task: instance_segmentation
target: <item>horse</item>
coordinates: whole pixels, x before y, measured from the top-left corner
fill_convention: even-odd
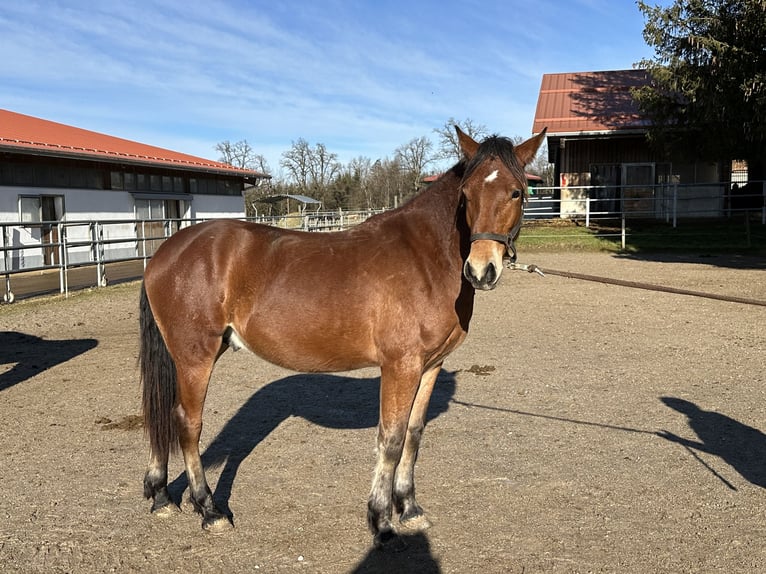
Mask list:
[[[376,464],[367,505],[367,520],[376,548],[396,544],[398,527],[419,531],[431,525],[415,497],[414,470],[432,391],[445,358],[461,344],[468,333],[476,290],[495,289],[522,222],[527,186],[524,167],[533,159],[545,135],[545,131],[515,146],[510,139],[494,135],[479,143],[456,127],[462,159],[421,193],[400,207],[374,216],[351,229],[328,233],[312,233],[277,228],[239,220],[214,220],[181,229],[160,246],[146,267],[140,294],[140,370],[144,424],[150,447],[150,459],[144,478],[144,496],[152,501],[151,512],[162,515],[175,509],[167,488],[169,454],[182,450],[193,508],[201,514],[203,530],[218,531],[232,527],[229,517],[215,505],[199,452],[203,408],[214,364],[227,349],[247,349],[269,362],[299,372],[337,372],[372,366],[380,368],[380,382]]]

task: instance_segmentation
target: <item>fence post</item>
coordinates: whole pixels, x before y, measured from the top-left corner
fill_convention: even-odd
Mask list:
[[[107,283],[104,259],[103,230],[103,226],[102,222],[98,221],[95,224],[93,231],[93,236],[97,273],[97,287],[105,287]]]
[[[68,298],[68,254],[66,228],[62,227],[60,235],[61,249],[60,266],[60,274],[61,272],[60,281],[61,285],[60,286],[61,292],[65,294]]]
[[[621,215],[621,249],[624,250],[626,249],[626,221],[625,212],[626,211],[622,210]]]
[[[762,215],[762,224],[766,226],[766,181],[765,179],[762,183],[763,196]]]
[[[590,227],[590,194],[588,189],[585,190],[585,227],[588,228]]]
[[[674,182],[673,187],[673,201],[672,205],[673,219],[673,228],[675,229],[677,226],[677,211],[678,189],[678,184]]]
[[[3,244],[4,269],[6,273],[5,276],[5,293],[3,297],[4,301],[12,304],[15,298],[12,292],[11,285],[11,278],[10,272],[12,256],[10,255],[11,251],[8,247],[12,247],[10,244],[10,240],[8,234],[8,227],[4,225],[2,234]]]
[[[145,220],[142,219],[140,223],[141,223],[141,247],[143,266],[145,272],[146,269],[147,262],[146,239],[145,224]]]

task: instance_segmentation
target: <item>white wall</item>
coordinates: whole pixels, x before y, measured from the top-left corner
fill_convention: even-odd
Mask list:
[[[242,196],[199,195],[195,195],[192,204],[192,217],[204,219],[209,218],[245,218],[244,204],[244,200]]]
[[[135,202],[132,193],[123,191],[17,187],[0,186],[0,222],[19,222],[18,195],[55,195],[64,197],[64,218],[67,243],[86,242],[91,240],[92,230],[88,224],[77,225],[73,222],[135,220]],[[42,266],[41,233],[39,227],[13,226],[5,229],[10,244],[0,246],[27,247],[23,250],[16,250],[8,255],[8,269],[27,269]],[[184,216],[199,219],[224,218],[241,218],[245,217],[243,197],[239,196],[196,195],[192,196],[190,211]],[[136,231],[134,222],[109,224],[102,226],[104,240],[135,239]],[[105,246],[106,260],[137,256],[136,241],[126,241]],[[90,246],[72,246],[67,249],[69,263],[87,262],[92,259]],[[0,252],[0,270],[6,268],[3,256]]]

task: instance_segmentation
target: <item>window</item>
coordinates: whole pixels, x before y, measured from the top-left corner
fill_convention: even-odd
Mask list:
[[[41,220],[41,200],[40,196],[20,196],[19,199],[20,221],[26,223],[39,223]]]
[[[123,190],[123,175],[121,172],[113,171],[112,170],[111,174],[111,189],[118,190]]]
[[[164,201],[160,199],[138,199],[135,201],[136,219],[162,219],[164,216]]]
[[[44,221],[58,221],[63,219],[64,209],[64,197],[59,195],[42,195],[30,196],[19,196],[19,217],[21,222],[26,223],[35,224]]]

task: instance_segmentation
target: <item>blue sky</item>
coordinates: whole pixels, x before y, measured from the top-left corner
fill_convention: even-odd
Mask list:
[[[437,142],[433,129],[443,127],[450,117],[485,125],[492,132],[507,136],[530,135],[542,73],[627,69],[640,59],[653,55],[642,39],[644,20],[633,0],[426,0],[325,0],[217,1],[124,0],[119,2],[0,0],[0,107],[6,109],[215,160],[215,143],[246,139],[278,176],[280,156],[299,138],[324,145],[344,163],[359,155],[375,159],[393,156],[395,148],[423,135]]]

